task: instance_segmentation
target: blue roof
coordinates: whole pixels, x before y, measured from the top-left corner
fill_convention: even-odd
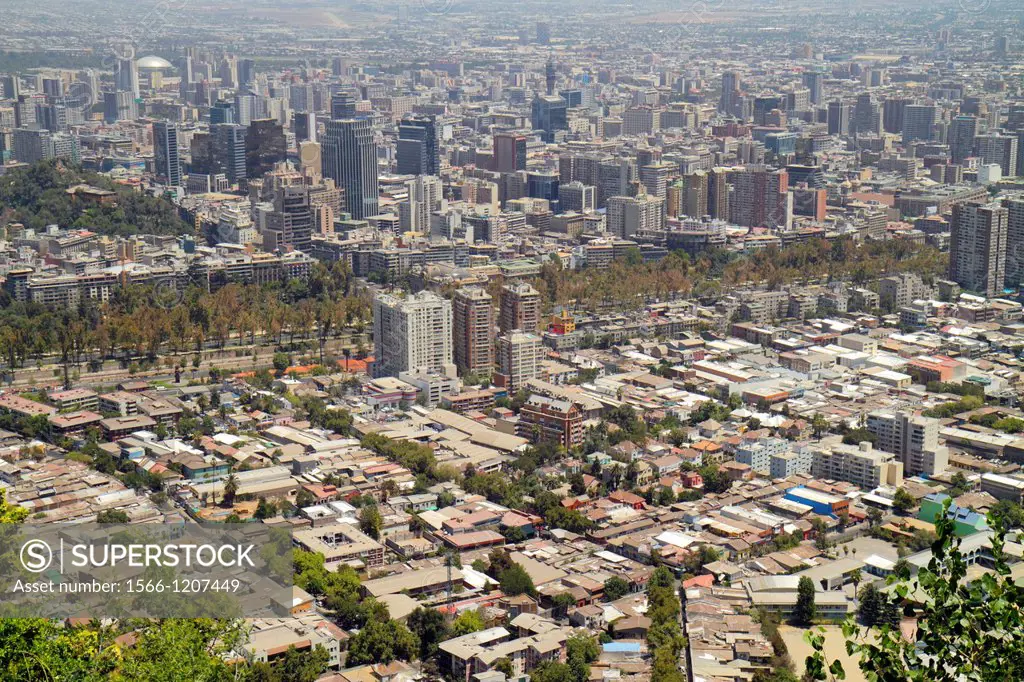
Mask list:
[[[603,651],[607,653],[640,653],[640,643],[636,642],[610,642],[602,645],[603,647]]]

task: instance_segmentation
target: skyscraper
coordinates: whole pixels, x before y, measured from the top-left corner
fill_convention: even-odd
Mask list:
[[[308,186],[299,184],[282,186],[275,189],[273,201],[274,210],[267,215],[263,226],[264,248],[270,251],[289,248],[301,251],[309,251],[313,226],[313,219]]]
[[[527,142],[525,136],[511,132],[496,132],[493,136],[493,153],[494,171],[502,173],[509,173],[526,169],[527,153]]]
[[[309,141],[316,142],[316,137],[317,127],[315,114],[311,112],[294,112],[293,117],[293,130],[297,144],[302,142]]]
[[[116,90],[122,92],[130,92],[135,99],[140,96],[139,74],[135,58],[135,52],[133,47],[127,46],[124,50],[118,57],[115,66],[115,71],[114,78]]]
[[[339,120],[356,118],[356,102],[355,95],[350,88],[345,87],[340,91],[332,95],[330,105],[331,118]]]
[[[1014,176],[1017,168],[1018,148],[1018,138],[1011,136],[993,133],[985,135],[980,135],[976,137],[977,154],[985,164],[995,164],[1000,166],[1003,176]]]
[[[423,372],[455,376],[453,360],[452,303],[428,290],[402,297],[389,294],[380,294],[374,299],[373,306],[374,315],[373,332],[375,357],[372,368],[373,377],[397,376],[401,372]]]
[[[118,121],[123,121],[134,120],[138,118],[136,101],[130,92],[103,92],[104,112],[104,120],[108,123],[114,123]]]
[[[211,126],[213,168],[208,172],[215,173],[224,173],[232,184],[240,183],[246,176],[246,137],[248,129],[243,125],[229,123]]]
[[[849,107],[847,103],[840,100],[836,100],[828,103],[827,114],[828,133],[831,135],[846,135],[849,131]]]
[[[960,115],[953,118],[950,124],[947,139],[950,149],[951,161],[955,164],[960,164],[973,154],[977,129],[977,117],[966,115]]]
[[[532,102],[531,111],[531,123],[534,130],[540,131],[542,139],[546,142],[551,143],[555,141],[556,131],[567,130],[567,106],[565,101],[561,96],[545,95],[537,95]]]
[[[1017,197],[1004,199],[1001,204],[1007,211],[1007,245],[1005,271],[1005,287],[1010,288],[1019,288],[1024,282],[1024,198]]]
[[[171,186],[180,186],[182,178],[178,144],[178,128],[176,124],[164,121],[155,121],[152,126],[154,153],[154,168],[157,179],[164,184]]]
[[[510,395],[525,387],[527,382],[540,376],[544,349],[541,339],[537,334],[517,331],[498,336],[498,371],[494,377],[496,385],[505,387]]]
[[[786,170],[772,171],[759,166],[738,171],[733,175],[733,196],[731,220],[739,225],[757,227],[773,227],[786,228],[790,227],[792,218],[792,196],[788,191],[788,174]]]
[[[948,466],[948,450],[938,443],[939,423],[937,419],[914,415],[883,412],[871,412],[867,419],[867,429],[876,436],[874,448],[899,455],[903,462],[905,475],[924,475],[930,477],[943,473]]]
[[[287,159],[287,144],[283,128],[276,120],[270,118],[254,120],[248,127],[245,138],[246,160],[246,174],[248,178],[259,178]]]
[[[664,226],[665,200],[646,194],[641,194],[636,197],[610,197],[607,203],[607,228],[609,233],[620,238],[628,238],[638,233],[649,233],[661,230]]]
[[[858,96],[854,111],[853,124],[854,133],[861,136],[870,135],[875,135],[881,133],[882,119],[881,107],[870,94],[866,93]]]
[[[809,100],[811,104],[817,105],[822,103],[824,99],[823,84],[824,86],[824,74],[819,71],[810,71],[802,74],[802,85],[809,90]]]
[[[466,287],[456,291],[453,300],[454,361],[461,373],[489,372],[493,368],[494,360],[493,334],[494,320],[493,298],[482,287]]]
[[[339,188],[343,189],[348,211],[353,218],[361,219],[378,214],[378,183],[377,150],[370,121],[366,119],[330,120],[326,126],[322,147],[323,175],[334,180]]]
[[[905,99],[894,98],[883,101],[883,130],[889,133],[898,134],[903,132],[905,108],[909,102]]]
[[[399,125],[399,134],[397,144],[397,170],[398,174],[421,175],[440,175],[439,139],[436,118],[432,116],[423,116],[413,115],[402,120]]]
[[[510,332],[517,329],[529,332],[536,332],[540,318],[540,295],[532,286],[523,281],[503,286],[501,293],[499,325],[502,332]]]
[[[1008,217],[1007,209],[995,203],[970,202],[954,204],[952,213],[950,247],[949,277],[967,290],[985,296],[992,297],[1002,292],[1005,278],[1005,258],[1007,245]]]
[[[930,105],[907,104],[904,108],[902,134],[904,144],[918,140],[933,140],[933,129],[936,121],[937,107]]]
[[[400,228],[404,231],[412,231],[424,233],[429,233],[431,229],[431,217],[434,212],[441,209],[443,198],[443,186],[440,178],[433,176],[420,176],[407,182],[408,194],[407,200],[399,205]]]
[[[721,95],[719,103],[719,110],[728,114],[734,114],[741,95],[741,77],[739,73],[735,71],[727,71],[722,74],[721,85]]]

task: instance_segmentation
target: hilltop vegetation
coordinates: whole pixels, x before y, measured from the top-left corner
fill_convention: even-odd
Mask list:
[[[180,217],[174,205],[165,199],[147,196],[112,182],[107,178],[57,160],[49,160],[24,168],[16,169],[0,177],[0,226],[15,222],[39,230],[53,224],[72,229],[87,229],[104,235],[163,234],[180,234],[192,232],[192,227]],[[116,205],[101,206],[76,200],[66,193],[66,189],[79,184],[86,184],[119,193]]]

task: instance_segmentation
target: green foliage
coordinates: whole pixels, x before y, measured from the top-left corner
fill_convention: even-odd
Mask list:
[[[380,538],[380,534],[383,524],[383,518],[376,504],[371,504],[361,508],[358,517],[360,529],[366,534],[375,540]]]
[[[537,592],[533,582],[529,575],[521,565],[514,563],[500,572],[499,579],[500,589],[507,595],[513,596],[521,594],[526,594],[532,597],[536,596]]]
[[[587,634],[578,633],[570,636],[566,643],[567,661],[571,676],[568,682],[587,682],[590,675],[590,663],[596,661],[600,654],[600,650],[595,640]]]
[[[968,382],[962,383],[931,381],[926,384],[926,388],[929,393],[945,393],[963,396],[973,396],[984,400],[984,387],[978,384]]]
[[[70,228],[88,229],[103,235],[164,234],[183,234],[193,232],[192,227],[180,218],[175,206],[165,199],[152,197],[114,183],[102,176],[76,168],[62,161],[50,160],[6,173],[0,183],[0,213],[5,209],[13,210],[13,220],[40,231],[48,225],[55,224]],[[76,200],[65,191],[72,186],[84,183],[118,193],[116,205],[96,205]]]
[[[703,490],[707,493],[713,493],[718,494],[726,492],[730,489],[732,484],[727,475],[716,464],[709,464],[700,468],[699,472],[703,480]]]
[[[475,610],[470,610],[462,612],[452,623],[449,636],[452,638],[480,631],[485,629],[485,623],[483,618],[479,611]]]
[[[794,608],[793,617],[795,624],[802,626],[809,626],[815,619],[817,614],[815,603],[815,589],[813,581],[808,576],[802,576],[798,583],[797,601]]]
[[[414,659],[419,650],[420,644],[416,636],[406,626],[391,619],[385,620],[369,620],[365,625],[349,642],[348,665],[352,666],[376,663],[390,663],[395,660],[409,661]]]
[[[628,582],[622,578],[617,576],[612,576],[605,581],[604,590],[606,598],[610,601],[615,601],[629,593],[630,586]]]
[[[991,542],[992,569],[967,581],[968,564],[960,550],[962,540],[956,536],[955,522],[942,513],[936,522],[937,539],[932,548],[932,559],[913,578],[903,565],[888,580],[892,598],[905,602],[911,598],[916,609],[917,628],[915,641],[906,641],[899,628],[886,623],[874,629],[875,638],[862,637],[856,622],[850,617],[843,625],[847,651],[858,658],[861,671],[870,680],[924,682],[958,682],[962,680],[989,682],[1024,679],[1024,593],[1011,576],[1004,549],[1005,533],[1000,517],[990,515],[989,520],[994,530]],[[843,679],[846,674],[840,661],[828,662],[825,657],[823,636],[810,631],[806,636],[814,651],[806,661],[807,678],[813,680]]]
[[[129,518],[126,512],[119,510],[103,510],[97,514],[97,523],[112,523],[125,524],[129,522]]]
[[[593,521],[577,510],[568,509],[559,505],[552,507],[546,512],[544,516],[546,524],[552,528],[559,528],[576,533],[584,533],[592,529],[594,525]]]
[[[923,416],[938,418],[949,418],[959,414],[977,409],[985,404],[983,399],[972,395],[968,395],[957,401],[948,402],[923,411]]]
[[[535,667],[530,676],[530,682],[569,682],[576,679],[571,669],[568,664],[559,662],[543,661]]]
[[[902,487],[896,490],[893,500],[893,505],[895,510],[901,514],[905,514],[917,506],[916,500]]]
[[[874,445],[877,440],[877,436],[868,429],[863,427],[848,430],[843,436],[843,443],[850,445],[857,445],[862,442],[868,442]]]
[[[430,660],[437,655],[438,645],[451,637],[450,632],[443,613],[433,608],[419,607],[408,616],[407,624],[412,633],[417,636],[419,643],[419,658],[425,661]]]

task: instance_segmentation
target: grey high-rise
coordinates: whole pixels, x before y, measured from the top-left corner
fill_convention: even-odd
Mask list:
[[[323,175],[334,180],[339,188],[343,189],[348,211],[353,218],[361,219],[378,214],[378,182],[377,151],[371,122],[366,119],[330,120],[326,125],[322,146],[322,167]]]
[[[1008,226],[1008,210],[996,203],[969,202],[953,205],[950,246],[949,278],[961,285],[964,289],[985,296],[992,297],[1001,293],[1004,285]]]
[[[402,120],[399,125],[399,135],[397,143],[397,173],[405,175],[440,175],[439,141],[436,120],[433,116],[411,116]]]
[[[160,181],[170,186],[180,186],[182,178],[178,144],[178,129],[176,124],[163,121],[155,121],[152,126],[153,136],[155,174]]]
[[[965,115],[960,115],[953,118],[950,124],[947,140],[950,148],[951,161],[955,164],[960,164],[973,153],[977,131],[977,117]]]

